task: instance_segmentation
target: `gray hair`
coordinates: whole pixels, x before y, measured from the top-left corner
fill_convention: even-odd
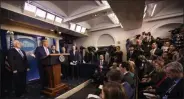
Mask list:
[[[19,44],[19,41],[18,40],[14,40],[13,43],[14,48],[18,42]]]
[[[165,68],[171,68],[169,69],[173,72],[179,73],[183,73],[183,68],[182,64],[176,61],[172,62],[171,62],[166,65]]]

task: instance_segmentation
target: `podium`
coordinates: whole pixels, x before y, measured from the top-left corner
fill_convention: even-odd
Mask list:
[[[57,96],[55,95],[61,91],[68,89],[68,85],[64,83],[61,82],[61,63],[60,59],[63,58],[59,56],[67,56],[70,54],[51,54],[41,60],[41,63],[43,67],[44,65],[44,70],[46,74],[47,75],[43,75],[46,76],[48,82],[48,86],[45,86],[43,91],[42,89],[42,91],[43,93],[50,96]]]

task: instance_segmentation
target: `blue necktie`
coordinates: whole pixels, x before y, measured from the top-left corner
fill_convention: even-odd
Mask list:
[[[168,99],[168,93],[169,95],[171,91],[172,91],[179,81],[174,81],[172,85],[166,92],[162,99]]]

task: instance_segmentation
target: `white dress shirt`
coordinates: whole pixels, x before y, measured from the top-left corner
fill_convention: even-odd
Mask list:
[[[48,56],[50,53],[47,47],[43,46],[45,51]]]
[[[22,51],[18,48],[15,48],[19,54],[23,57],[24,57],[24,55]]]

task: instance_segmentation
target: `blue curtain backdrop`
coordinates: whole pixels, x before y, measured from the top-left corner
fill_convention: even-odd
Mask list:
[[[23,45],[22,50],[24,50],[26,53],[28,59],[29,67],[30,65],[30,70],[31,71],[27,72],[27,81],[29,81],[39,79],[39,74],[37,66],[37,60],[33,57],[30,55],[35,53],[34,52],[37,46],[40,46],[41,38],[42,38],[41,36],[31,35],[24,34],[22,33],[14,32],[14,39],[16,39],[20,41]],[[2,45],[2,49],[5,51],[7,51],[8,48],[9,50],[10,44],[10,35],[6,33],[8,31],[6,30],[1,30],[1,40],[3,41]],[[53,39],[54,38],[49,38],[49,46],[53,45],[54,44]]]
[[[1,47],[4,53],[5,52],[7,51],[7,41],[6,43],[7,39],[6,41],[6,35],[7,33],[6,32],[8,31],[4,30],[1,29],[0,31],[1,37]]]

